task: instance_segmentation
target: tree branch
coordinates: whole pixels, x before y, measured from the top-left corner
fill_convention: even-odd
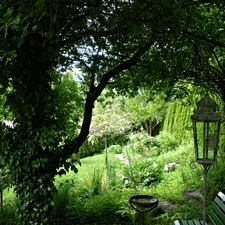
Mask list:
[[[139,49],[136,53],[135,52],[131,58],[123,62],[119,65],[104,74],[100,82],[96,87],[92,88],[90,87],[89,91],[86,98],[84,114],[83,121],[81,129],[80,134],[71,141],[64,146],[64,151],[62,156],[65,160],[68,156],[75,152],[78,152],[81,146],[88,136],[91,122],[94,103],[100,95],[101,93],[107,85],[110,79],[117,75],[125,70],[129,69],[137,64],[142,55],[146,53],[154,43],[154,40],[153,40],[139,48]]]

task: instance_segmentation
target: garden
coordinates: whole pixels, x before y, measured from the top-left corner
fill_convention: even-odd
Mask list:
[[[84,224],[98,224],[119,225],[125,224],[136,225],[141,224],[141,213],[135,211],[130,205],[128,201],[131,196],[138,195],[148,195],[156,197],[159,202],[158,206],[151,212],[147,213],[144,218],[146,225],[172,224],[177,219],[202,219],[202,204],[201,199],[195,198],[185,195],[185,191],[198,190],[202,194],[203,188],[202,168],[195,162],[192,139],[181,144],[170,134],[162,132],[157,137],[151,137],[145,133],[134,133],[130,134],[126,145],[111,145],[107,150],[103,149],[100,153],[80,159],[80,164],[77,163],[78,173],[70,171],[64,175],[55,177],[55,185],[57,188],[57,193],[54,198],[54,204],[51,216],[51,224],[55,225]],[[0,224],[19,224],[16,210],[17,206],[17,199],[12,187],[4,190],[3,201],[3,208],[0,215]],[[211,201],[217,191],[222,189],[222,169],[218,165],[209,170],[208,181],[208,190],[207,201]],[[107,154],[108,161],[106,166],[105,158]]]
[[[141,224],[142,215],[134,210],[128,202],[131,197],[137,195],[154,196],[160,202],[155,209],[145,215],[145,224],[172,224],[178,218],[202,219],[203,172],[201,166],[195,162],[192,125],[190,118],[196,108],[196,103],[205,95],[210,96],[217,102],[201,111],[215,115],[215,110],[221,115],[220,119],[201,120],[195,119],[192,123],[204,122],[203,130],[194,126],[194,131],[198,132],[203,148],[199,148],[203,156],[215,156],[219,137],[220,141],[217,161],[213,160],[207,179],[207,201],[211,201],[219,190],[224,192],[224,154],[225,144],[224,125],[225,82],[224,31],[225,6],[224,1],[146,0],[148,1],[111,0],[106,1],[60,0],[49,1],[41,0],[28,1],[16,0],[0,1],[0,179],[0,224],[9,225],[56,225],[79,224],[137,225]],[[222,120],[221,131],[215,130],[214,121],[219,126]],[[196,157],[203,162],[208,163],[204,157]],[[195,197],[189,195],[195,192]]]

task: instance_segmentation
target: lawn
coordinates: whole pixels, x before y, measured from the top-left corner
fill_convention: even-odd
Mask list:
[[[91,156],[81,159],[81,166],[77,164],[78,172],[77,174],[71,171],[64,175],[55,177],[55,182],[58,192],[55,196],[54,201],[54,208],[51,216],[52,220],[51,225],[88,224],[122,225],[125,224],[136,225],[140,224],[140,213],[138,213],[129,205],[128,200],[131,196],[141,194],[155,196],[161,202],[165,201],[173,207],[168,212],[158,206],[152,213],[148,213],[145,217],[145,225],[149,225],[172,224],[174,220],[182,218],[187,219],[202,218],[201,202],[186,199],[182,196],[183,190],[194,189],[200,189],[201,192],[203,187],[202,171],[200,167],[193,163],[194,159],[192,144],[186,144],[167,151],[162,151],[157,155],[155,152],[151,158],[149,152],[137,152],[129,145],[130,152],[125,147],[122,153],[124,157],[129,158],[130,164],[128,165],[115,157],[115,152],[109,152],[108,157],[108,170],[106,170],[105,159],[105,153]],[[16,212],[16,198],[13,189],[4,190],[4,209],[0,214],[0,224],[18,224]],[[215,184],[209,172],[209,182],[210,196],[207,196],[210,202],[212,195],[220,189]],[[214,188],[212,192],[211,186]]]

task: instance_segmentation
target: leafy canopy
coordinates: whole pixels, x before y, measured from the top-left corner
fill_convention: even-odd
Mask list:
[[[161,89],[168,95],[171,91],[173,86],[183,80],[197,84],[219,93],[225,101],[224,78],[224,21],[224,4],[221,0],[214,3],[204,3],[204,1],[166,0],[133,1],[97,0],[86,1],[80,0],[54,0],[50,1],[40,0],[6,0],[0,2],[0,94],[4,96],[7,109],[16,125],[13,129],[1,124],[1,154],[9,165],[19,199],[19,212],[23,224],[48,224],[51,210],[53,195],[56,191],[52,181],[56,173],[56,169],[63,165],[68,169],[69,165],[65,163],[72,153],[77,152],[89,133],[94,104],[96,100],[107,86],[116,90],[120,93],[136,94],[141,87],[146,87],[156,93]],[[81,89],[72,81],[68,81],[69,77],[62,78],[62,72],[75,65],[82,73],[79,82]],[[79,124],[79,116],[83,112],[82,120]]]

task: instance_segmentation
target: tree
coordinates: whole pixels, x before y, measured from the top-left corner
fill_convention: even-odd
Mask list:
[[[204,3],[204,1],[199,1],[199,5],[195,7],[193,2],[189,5],[190,1],[187,3],[181,1],[177,4],[177,8],[171,4],[171,8],[168,10],[168,14],[173,14],[175,19],[177,14],[179,22],[174,22],[174,26],[170,27],[170,23],[166,23],[167,29],[163,34],[165,36],[157,40],[148,53],[144,55],[143,59],[135,66],[135,70],[130,71],[120,79],[120,88],[133,87],[128,90],[137,90],[141,86],[151,87],[151,91],[155,93],[162,91],[168,96],[171,97],[178,94],[184,96],[190,92],[185,87],[187,83],[203,88],[212,93],[217,93],[225,101],[224,87],[224,55],[223,55],[225,44],[224,46],[223,17],[223,13],[224,5],[222,1],[215,1],[214,4],[208,3]],[[146,74],[151,74],[151,76],[146,76]],[[178,7],[181,7],[179,12]],[[174,87],[176,91],[174,94]]]
[[[127,130],[131,128],[132,124],[132,120],[129,120],[130,115],[129,111],[125,111],[126,100],[123,96],[118,96],[113,98],[108,96],[109,97],[105,97],[106,95],[107,94],[103,94],[105,100],[100,100],[95,103],[95,107],[93,111],[93,115],[91,125],[90,131],[90,135],[95,136],[103,136],[106,134],[115,133],[123,133]]]
[[[117,97],[113,99],[108,97],[106,101],[100,103],[96,102],[90,129],[90,133],[89,138],[91,140],[95,139],[97,137],[103,137],[104,141],[105,151],[105,162],[107,171],[107,175],[109,178],[110,170],[108,163],[108,146],[107,139],[108,135],[124,134],[127,130],[131,128],[132,124],[132,121],[128,119],[129,115],[127,114],[130,114],[122,111],[122,110],[121,97]]]
[[[224,13],[223,2],[218,1],[219,4],[205,4],[198,1],[151,0],[147,1],[93,0],[89,1],[77,0],[55,0],[51,1],[39,0],[30,1],[18,0],[5,0],[0,3],[0,83],[1,93],[5,94],[7,104],[16,126],[12,129],[1,124],[1,154],[9,164],[13,177],[19,199],[19,210],[22,224],[48,224],[55,188],[53,184],[53,180],[58,168],[69,158],[72,153],[77,152],[89,133],[94,103],[103,90],[109,85],[121,92],[125,91],[132,92],[142,86],[164,85],[171,87],[180,79],[190,78],[204,85],[208,83],[216,85],[224,98],[223,82],[218,80],[224,81],[221,64],[224,57],[222,52],[224,35],[221,31]],[[58,89],[63,71],[74,65],[82,71],[82,76],[79,82],[85,97],[81,128],[77,117],[79,113],[67,115],[61,108],[64,104],[59,104],[62,94]],[[67,133],[67,122],[73,117],[75,136]],[[210,79],[206,77],[206,72],[210,72]],[[212,62],[208,70],[209,57]]]
[[[126,112],[130,112],[130,120],[134,123],[138,123],[139,125],[144,124],[145,128],[146,132],[147,130],[148,135],[152,136],[153,130],[155,127],[159,125],[159,123],[163,121],[166,112],[167,106],[167,104],[163,96],[159,94],[155,96],[152,96],[152,94],[145,90],[141,92],[137,95],[137,96],[128,100],[125,108]]]

